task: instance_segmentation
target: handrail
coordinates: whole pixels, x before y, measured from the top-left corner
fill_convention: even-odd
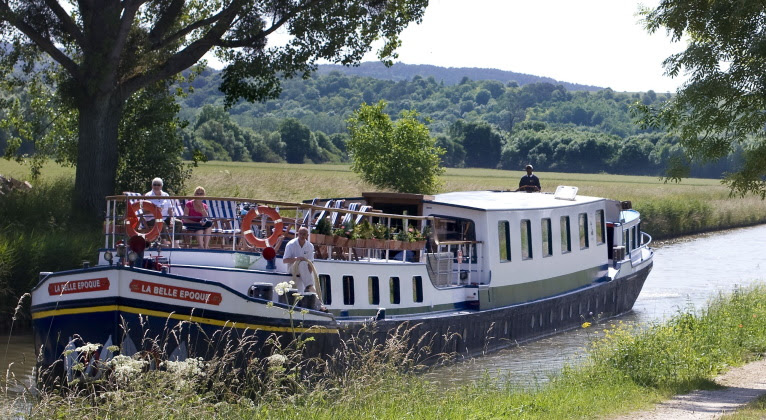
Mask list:
[[[648,246],[652,241],[652,236],[647,233],[642,231],[641,233],[642,235],[642,247],[648,247]],[[644,241],[643,239],[644,235],[646,237],[648,237],[648,241]]]
[[[297,209],[307,209],[320,211],[329,209],[322,206],[318,206],[309,204],[281,201],[252,199],[239,197],[227,197],[203,196],[202,199],[209,200],[232,201],[244,203],[250,202]],[[340,208],[333,208],[332,211],[336,212],[387,218],[414,220],[433,220],[433,216],[421,216],[392,214],[377,212],[364,212],[351,210]],[[137,196],[115,195],[106,197],[107,200],[145,200],[172,199],[199,199],[199,196]]]

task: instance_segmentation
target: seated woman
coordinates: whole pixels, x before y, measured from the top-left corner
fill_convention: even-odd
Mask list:
[[[212,230],[212,221],[208,219],[209,213],[207,204],[203,203],[202,197],[205,195],[205,190],[202,186],[195,187],[194,195],[201,198],[191,200],[186,202],[184,209],[184,226],[188,231],[196,231],[197,241],[201,248],[206,249],[209,247],[210,237]]]

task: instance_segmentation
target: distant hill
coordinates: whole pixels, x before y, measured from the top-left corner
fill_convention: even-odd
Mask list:
[[[380,62],[365,62],[356,67],[348,67],[340,65],[319,65],[318,74],[323,75],[335,71],[350,75],[376,78],[377,79],[398,81],[403,80],[412,80],[416,75],[425,78],[431,77],[448,85],[457,85],[465,77],[471,80],[496,80],[504,83],[515,82],[520,86],[535,83],[549,83],[563,86],[570,91],[598,91],[605,88],[601,87],[558,81],[551,78],[495,69],[463,67],[457,68],[448,68],[431,65],[415,65],[398,62],[388,69]]]

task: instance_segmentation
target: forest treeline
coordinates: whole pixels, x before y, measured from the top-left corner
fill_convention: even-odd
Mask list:
[[[518,169],[529,162],[542,171],[647,175],[662,175],[669,161],[683,156],[677,139],[661,131],[639,129],[630,114],[634,103],[657,104],[670,98],[670,93],[619,93],[607,88],[596,91],[569,91],[563,85],[544,82],[524,84],[491,80],[470,80],[467,76],[456,84],[448,84],[431,77],[416,76],[407,80],[388,80],[344,74],[337,70],[305,79],[284,80],[282,93],[279,99],[254,104],[243,101],[224,111],[222,94],[218,90],[221,73],[208,68],[191,83],[192,93],[181,100],[181,117],[191,122],[183,134],[186,158],[191,158],[195,151],[200,151],[209,159],[220,160],[304,163],[345,162],[348,158],[345,151],[347,118],[363,103],[372,104],[382,100],[387,102],[386,112],[394,119],[404,110],[416,110],[446,153],[442,157],[443,166]],[[717,178],[731,167],[738,155],[734,153],[726,159],[692,167],[692,176]]]
[[[339,163],[349,161],[345,146],[348,139],[347,120],[363,103],[387,102],[385,110],[395,121],[402,111],[415,110],[443,150],[442,165],[448,167],[474,167],[518,170],[530,162],[539,171],[624,174],[662,176],[669,162],[684,158],[677,138],[655,129],[641,129],[635,123],[630,111],[636,103],[657,105],[671,97],[669,93],[658,94],[654,92],[620,93],[607,88],[598,90],[568,90],[562,83],[473,80],[466,76],[454,84],[418,75],[405,79],[360,76],[359,70],[348,69],[348,73],[325,69],[309,78],[283,80],[280,98],[260,103],[239,102],[225,110],[223,94],[219,90],[222,73],[208,67],[182,86],[187,94],[176,97],[180,107],[179,117],[189,123],[179,124],[185,160],[203,156],[209,160],[304,163]],[[717,178],[732,168],[739,155],[736,151],[724,159],[692,167],[691,176]],[[5,151],[7,137],[0,131],[0,151]],[[32,144],[21,147],[21,153],[35,153]],[[477,77],[489,77],[476,69],[472,74]]]

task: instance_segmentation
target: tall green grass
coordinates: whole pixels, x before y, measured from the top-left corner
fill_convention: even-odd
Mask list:
[[[740,364],[759,356],[766,350],[766,285],[756,285],[714,298],[704,309],[686,308],[667,321],[648,326],[616,324],[590,326],[593,338],[587,359],[576,366],[569,366],[549,381],[534,388],[519,388],[500,378],[488,377],[448,389],[430,382],[413,372],[412,355],[402,348],[407,336],[402,335],[371,347],[350,341],[331,359],[306,364],[297,353],[283,352],[284,358],[252,359],[245,370],[229,364],[226,357],[206,363],[194,361],[180,365],[160,364],[161,368],[140,374],[115,369],[89,386],[65,387],[42,393],[23,409],[27,418],[190,418],[361,419],[392,418],[434,419],[455,418],[488,419],[504,418],[545,419],[588,418],[610,416],[644,408],[671,395],[697,388],[714,388],[712,378],[727,367]],[[20,413],[7,403],[2,410],[9,415]],[[349,369],[334,369],[340,363]],[[292,369],[302,363],[305,370]]]
[[[74,268],[81,265],[84,260],[94,262],[97,255],[96,251],[103,242],[99,226],[88,225],[78,221],[71,197],[73,188],[71,178],[61,178],[38,183],[30,192],[15,191],[0,198],[0,313],[10,314],[16,306],[21,296],[29,292],[37,282],[40,271],[56,271]],[[11,317],[0,317],[0,329],[7,331]],[[17,322],[17,326],[22,327],[29,324],[29,318],[21,317]]]

